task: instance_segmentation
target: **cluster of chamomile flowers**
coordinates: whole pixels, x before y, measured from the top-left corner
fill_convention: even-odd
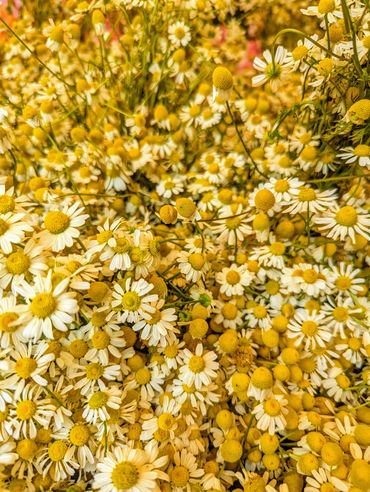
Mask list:
[[[233,2],[122,0],[77,3],[72,0],[48,5],[54,20],[41,21],[32,2],[4,25],[1,51],[0,149],[0,491],[208,492],[367,492],[370,488],[370,351],[368,278],[370,269],[369,158],[370,97],[367,86],[370,14],[364,1],[319,0],[302,11],[318,22],[317,33],[302,36],[292,51],[276,43],[254,59],[254,76],[249,78],[237,63],[245,58],[245,37],[249,32]]]

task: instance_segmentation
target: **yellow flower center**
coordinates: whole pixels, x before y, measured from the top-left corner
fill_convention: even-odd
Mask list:
[[[18,319],[18,315],[14,313],[10,312],[6,312],[1,314],[0,315],[0,332],[7,332],[12,333],[16,331],[17,330],[17,326],[10,326]]]
[[[302,46],[297,46],[292,52],[292,56],[295,61],[296,61],[300,60],[306,56],[308,52],[308,48],[306,46],[300,45]]]
[[[274,255],[278,256],[282,256],[284,254],[285,250],[286,249],[284,244],[280,242],[272,242],[270,246],[270,252]]]
[[[193,104],[189,109],[189,114],[191,117],[195,117],[199,115],[201,110],[201,107],[199,105]]]
[[[203,254],[199,253],[192,253],[191,255],[190,253],[188,260],[193,269],[197,271],[200,271],[203,267],[205,263],[205,258]]]
[[[8,230],[9,226],[8,226],[7,222],[0,218],[0,236],[4,234]]]
[[[108,401],[108,396],[105,392],[99,391],[98,391],[91,396],[88,402],[89,407],[94,410],[104,407]]]
[[[187,469],[183,466],[175,466],[172,471],[171,474],[171,481],[175,487],[185,487],[188,483],[189,477],[189,473]]]
[[[30,309],[33,315],[39,318],[46,318],[52,314],[55,310],[57,304],[54,297],[49,293],[38,293],[33,299],[30,306]]]
[[[178,352],[178,347],[175,345],[167,345],[164,350],[164,355],[169,358],[174,358],[177,356]]]
[[[225,303],[221,310],[222,313],[225,319],[230,320],[232,320],[236,318],[238,311],[238,310],[235,304],[231,303]]]
[[[156,311],[155,312],[151,314],[151,318],[148,320],[147,321],[148,324],[152,325],[156,324],[160,322],[162,318],[162,315],[160,310],[156,309]]]
[[[135,292],[133,291],[129,291],[122,295],[122,306],[123,310],[132,311],[136,311],[140,308],[141,304],[141,299],[139,295]]]
[[[272,398],[268,398],[264,403],[264,411],[270,416],[278,416],[281,410],[281,407],[279,403],[276,399]]]
[[[235,230],[240,226],[241,222],[242,219],[239,217],[234,217],[232,218],[226,219],[225,224],[228,230]]]
[[[186,34],[184,29],[181,27],[177,27],[175,31],[174,32],[176,38],[180,39],[184,38],[185,34]]]
[[[260,305],[253,307],[253,315],[258,319],[262,319],[267,315],[267,311],[265,307],[261,305]]]
[[[298,196],[298,200],[302,202],[311,201],[315,200],[316,198],[316,194],[315,190],[311,188],[307,188],[303,187],[304,188],[301,188],[299,193]]]
[[[319,273],[312,269],[307,269],[302,272],[302,277],[305,282],[309,284],[312,284],[316,282],[319,277]]]
[[[169,413],[166,412],[159,416],[158,421],[158,427],[162,430],[169,430],[173,428],[175,422],[175,418]]]
[[[200,356],[194,355],[190,358],[189,363],[189,369],[194,373],[198,373],[202,372],[205,367],[205,363],[202,357]]]
[[[346,227],[351,227],[357,224],[358,220],[357,212],[356,211],[354,207],[350,206],[344,206],[337,211],[335,218],[336,222],[340,225]]]
[[[33,401],[29,400],[24,400],[17,403],[16,412],[18,418],[21,420],[28,420],[32,418],[35,415],[37,408],[36,404]]]
[[[335,283],[335,287],[336,286],[338,290],[347,290],[351,287],[352,283],[351,279],[345,276],[340,276],[336,279]]]
[[[13,211],[15,207],[15,202],[13,198],[11,196],[7,195],[4,195],[0,196],[0,213],[3,214]]]
[[[341,389],[346,389],[351,386],[349,385],[351,384],[349,379],[346,375],[342,374],[341,374],[336,377],[336,381],[338,385]]]
[[[311,320],[307,320],[302,323],[301,331],[307,336],[311,337],[318,333],[318,327],[317,323]]]
[[[267,211],[273,207],[275,203],[275,198],[273,194],[270,190],[266,189],[262,189],[257,192],[255,196],[254,201],[256,208],[257,208],[263,211]]]
[[[321,14],[326,14],[334,11],[335,9],[335,1],[333,0],[320,0],[318,6],[318,12]]]
[[[87,341],[79,339],[77,339],[72,341],[69,345],[68,349],[71,354],[76,358],[82,358],[86,353],[88,349]]]
[[[116,238],[116,244],[113,248],[113,251],[118,254],[123,254],[129,252],[131,247],[129,242],[126,238],[118,237],[120,238]]]
[[[111,478],[113,485],[119,490],[126,490],[132,488],[138,481],[139,476],[138,471],[135,465],[129,462],[125,461],[126,462],[121,462],[116,465],[112,471]]]
[[[91,322],[94,327],[99,328],[100,328],[106,324],[106,313],[101,311],[97,311],[93,313],[91,317]]]
[[[348,319],[348,312],[346,308],[339,306],[333,310],[333,317],[336,321],[341,322],[342,322]]]
[[[348,346],[351,350],[356,351],[360,350],[362,343],[361,345],[361,340],[356,338],[350,338],[348,341]]]
[[[101,244],[103,244],[107,242],[112,236],[112,232],[108,230],[109,231],[103,231],[97,234],[96,238],[98,243]]]
[[[99,363],[92,363],[85,367],[86,373],[86,377],[91,380],[97,380],[102,376],[104,371],[103,366]]]
[[[70,223],[70,219],[65,213],[58,211],[49,211],[45,217],[44,222],[45,227],[50,233],[55,234],[60,234],[64,232],[68,228]]]
[[[258,367],[254,372],[251,379],[252,384],[257,388],[262,389],[268,389],[272,387],[273,383],[273,378],[271,373],[269,369],[264,367]]]
[[[235,285],[239,283],[240,279],[240,275],[237,271],[233,270],[229,270],[231,271],[227,272],[226,279],[227,283],[231,285]]]
[[[370,154],[370,148],[369,146],[364,144],[360,144],[354,148],[354,154],[359,157],[368,157]]]
[[[233,84],[233,77],[229,70],[225,67],[219,66],[213,71],[212,79],[214,87],[217,89],[222,90],[229,90],[232,88]]]
[[[34,456],[35,455],[38,448],[37,444],[33,440],[29,439],[23,439],[17,443],[16,451],[21,459],[28,461],[30,461]]]
[[[95,332],[93,336],[92,337],[92,344],[95,349],[102,350],[108,347],[110,340],[110,338],[108,334],[104,331],[102,330],[98,330],[100,331]]]
[[[6,260],[6,267],[9,273],[13,275],[19,275],[25,273],[28,269],[30,265],[30,261],[27,255],[21,252],[16,252],[11,254],[10,254]]]
[[[75,424],[71,429],[69,435],[69,439],[72,444],[76,446],[81,446],[85,445],[88,441],[90,436],[90,432],[87,426],[83,424]]]
[[[274,188],[276,192],[285,192],[289,190],[290,186],[288,181],[283,179],[276,181]]]
[[[151,378],[151,374],[149,369],[146,367],[144,367],[140,369],[135,373],[135,378],[138,384],[140,385],[144,385],[150,382]]]
[[[37,362],[33,359],[28,357],[24,357],[17,360],[15,367],[16,374],[21,378],[23,379],[27,379],[30,377],[37,367]]]
[[[55,462],[62,461],[67,451],[67,444],[63,441],[55,441],[49,445],[48,449],[48,453],[50,460]]]

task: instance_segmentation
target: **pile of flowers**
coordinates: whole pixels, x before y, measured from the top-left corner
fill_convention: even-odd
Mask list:
[[[10,2],[1,8],[0,94],[0,491],[202,492],[367,492],[370,488],[370,349],[368,280],[370,271],[369,171],[370,167],[370,12],[368,0],[336,0],[268,2],[272,17],[264,15],[265,1],[171,0],[46,1]]]

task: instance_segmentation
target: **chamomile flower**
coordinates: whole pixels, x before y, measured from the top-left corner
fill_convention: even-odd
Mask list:
[[[155,308],[150,303],[157,301],[159,295],[150,293],[153,289],[153,285],[147,282],[143,278],[137,281],[133,281],[129,277],[122,286],[118,282],[114,286],[112,307],[118,311],[120,322],[136,323],[142,319],[150,319],[150,315],[155,312]]]
[[[292,339],[295,346],[301,346],[302,343],[305,350],[314,350],[318,347],[325,347],[328,342],[332,340],[332,334],[324,324],[324,313],[314,313],[310,314],[305,310],[297,310],[295,315],[288,325],[288,337]]]
[[[9,213],[2,214],[0,218],[0,249],[3,254],[7,255],[11,254],[13,249],[13,245],[19,244],[23,241],[26,232],[32,232],[33,228],[31,224],[24,220],[25,215],[23,214],[8,212]]]
[[[266,83],[266,82],[270,82],[273,87],[276,87],[279,80],[286,71],[287,71],[291,64],[291,57],[287,50],[282,46],[278,46],[275,52],[271,53],[268,49],[263,52],[263,58],[257,57],[254,59],[253,66],[257,71],[262,72],[261,74],[254,76],[252,80],[253,86],[257,87]]]
[[[199,389],[204,385],[208,385],[218,374],[214,371],[218,369],[218,364],[215,360],[217,357],[213,351],[205,352],[202,344],[198,344],[195,349],[195,353],[190,352],[188,349],[184,349],[183,354],[183,362],[184,364],[180,369],[179,375],[181,380],[183,380],[185,384],[190,385],[194,384],[195,388]]]
[[[349,147],[343,148],[337,155],[337,157],[349,163],[354,163],[354,162],[358,163],[361,167],[370,167],[370,147],[364,144],[360,144],[353,148]]]
[[[233,264],[229,267],[223,268],[222,271],[216,274],[216,281],[221,285],[220,292],[225,294],[230,297],[236,295],[242,295],[244,291],[244,288],[248,286],[251,282],[254,276],[247,270],[245,266],[240,266]]]
[[[354,242],[355,242],[357,234],[370,241],[370,216],[365,211],[346,204],[345,206],[341,207],[337,206],[330,210],[326,210],[324,215],[319,216],[314,219],[318,226],[320,231],[324,235],[335,240],[339,239],[339,240],[344,241],[348,236]]]
[[[79,204],[77,202],[71,206],[66,206],[61,210],[53,209],[46,213],[43,223],[45,229],[41,231],[40,236],[41,244],[47,248],[51,248],[55,253],[63,250],[67,247],[71,247],[73,244],[75,239],[79,237],[79,232],[78,228],[81,227],[89,216],[87,214],[83,214],[83,208],[79,208]]]

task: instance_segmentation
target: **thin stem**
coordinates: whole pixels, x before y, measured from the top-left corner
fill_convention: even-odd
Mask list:
[[[339,59],[343,59],[342,57],[334,53],[330,50],[324,46],[319,43],[314,39],[302,31],[296,29],[290,28],[286,28],[277,33],[273,41],[272,45],[273,55],[274,55],[275,45],[278,38],[282,35],[286,33],[292,33],[297,34],[306,38],[307,39],[322,50]],[[274,56],[273,57],[274,60]]]

